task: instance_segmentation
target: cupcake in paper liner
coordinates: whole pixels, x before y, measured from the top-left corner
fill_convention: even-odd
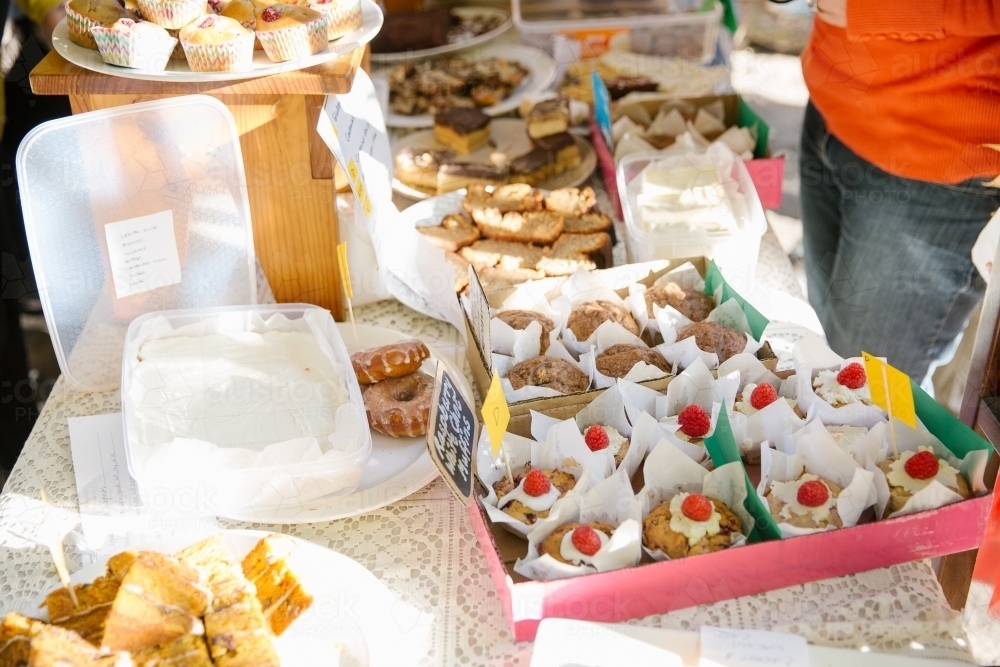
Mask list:
[[[613,290],[605,285],[598,276],[590,272],[580,270],[568,278],[560,287],[561,295],[551,302],[552,307],[565,317],[563,340],[568,350],[575,355],[582,355],[590,352],[592,347],[602,349],[616,343],[644,344],[639,335],[639,327],[627,303]]]
[[[180,30],[180,40],[191,71],[202,72],[225,71],[249,71],[252,67],[254,37],[252,33],[244,28],[234,19],[214,15],[208,15]]]
[[[642,509],[642,542],[644,551],[656,561],[687,557],[743,545],[755,522],[743,505],[747,495],[744,470],[738,462],[727,464],[709,472],[694,462],[667,440],[661,440],[648,456],[643,467],[645,485],[638,495]]]
[[[308,3],[308,7],[323,14],[328,18],[327,29],[327,40],[333,40],[361,27],[363,22],[362,10],[360,0],[319,0]]]
[[[545,525],[557,525],[563,522],[560,517],[571,510],[581,494],[590,489],[593,484],[603,478],[599,469],[595,478],[591,474],[593,469],[588,461],[581,462],[579,455],[575,458],[562,447],[561,443],[549,441],[540,443],[508,433],[504,436],[505,457],[503,452],[495,459],[492,454],[488,432],[483,428],[478,447],[477,460],[478,477],[487,488],[487,495],[479,498],[491,522],[525,539],[532,530]]]
[[[177,39],[170,36],[165,29],[150,22],[125,18],[119,20],[109,27],[94,26],[91,30],[103,60],[107,63],[123,67],[152,71],[163,71],[178,43]]]
[[[754,355],[763,345],[752,337],[749,322],[739,303],[734,299],[730,299],[714,309],[705,320],[677,327],[678,320],[669,321],[663,317],[665,311],[660,309],[660,331],[665,342],[655,348],[670,362],[680,368],[685,368],[699,357],[713,370],[730,358],[742,353]]]
[[[179,37],[180,30],[167,30],[168,34],[172,37],[176,39],[176,43],[170,55],[170,61],[186,61],[184,50]]]
[[[793,360],[797,381],[797,402],[801,411],[810,417],[814,415],[826,423],[870,428],[877,423],[886,421],[887,415],[882,409],[872,404],[866,374],[861,358],[843,359],[829,348],[819,337],[811,334],[797,342],[793,349]]]
[[[268,58],[274,62],[282,62],[304,58],[327,50],[326,30],[328,19],[324,14],[308,8],[284,3],[275,3],[258,12],[256,18],[256,34]]]
[[[581,366],[593,377],[596,388],[605,388],[614,385],[617,380],[622,379],[632,382],[639,382],[663,378],[673,373],[674,367],[660,353],[618,326],[605,322],[598,329],[593,336],[595,343],[580,358]]]
[[[137,0],[141,14],[145,20],[153,22],[167,29],[181,29],[205,14],[208,10],[207,0]]]
[[[73,0],[66,5],[67,32],[71,41],[80,46],[98,51],[98,46],[90,29],[96,26],[109,27],[122,18],[134,18],[122,2],[115,0]]]
[[[784,451],[763,447],[761,451],[761,479],[756,491],[777,523],[783,537],[790,537],[857,525],[865,509],[877,505],[878,499],[874,473],[861,467],[853,458],[839,447],[818,420],[813,420],[791,436]]]
[[[490,319],[490,339],[492,350],[492,365],[502,377],[514,366],[541,356],[557,358],[578,366],[576,361],[565,348],[559,337],[562,326],[560,315],[549,306],[546,301],[531,303],[525,307],[502,308]],[[566,387],[574,391],[562,391],[557,386],[556,391],[563,393],[572,393],[579,390],[577,385]],[[508,401],[515,400],[508,393]],[[576,381],[583,382],[578,375]],[[513,385],[509,388],[514,391]],[[571,378],[566,379],[572,383]],[[587,382],[589,388],[589,376]]]
[[[635,283],[629,286],[629,297],[630,307],[639,325],[640,331],[660,334],[660,320],[670,324],[670,328],[675,330],[692,323],[704,321],[716,306],[714,298],[704,294],[704,280],[692,263],[686,263],[656,279],[654,283],[648,287],[641,283]]]
[[[514,571],[532,580],[555,580],[599,572],[605,572],[637,565],[641,557],[641,507],[633,492],[628,476],[622,473],[615,473],[578,498],[580,503],[566,506],[558,518],[561,523],[550,522],[529,532],[527,555],[515,562]]]
[[[591,387],[592,379],[590,375],[562,346],[553,344],[547,351],[546,355],[536,357],[511,365],[505,365],[505,360],[494,354],[494,369],[501,375],[501,384],[507,401],[512,403],[525,400],[578,393],[586,391]]]
[[[794,379],[782,380],[772,373],[754,355],[740,354],[721,364],[717,372],[722,377],[738,374],[739,386],[729,418],[741,456],[747,463],[755,465],[760,463],[760,447],[765,441],[773,444],[804,426],[804,416],[799,411],[794,397],[797,384]]]

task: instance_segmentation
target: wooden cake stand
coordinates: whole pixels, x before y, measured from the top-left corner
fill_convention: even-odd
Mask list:
[[[248,187],[256,255],[279,302],[306,302],[328,308],[338,320],[342,319],[343,305],[336,260],[336,246],[339,237],[336,212],[333,156],[315,130],[326,95],[350,92],[356,70],[367,63],[367,47],[362,47],[321,65],[297,71],[234,82],[179,83],[137,80],[95,73],[72,64],[52,50],[29,75],[32,91],[39,95],[68,95],[74,114],[182,95],[205,94],[221,100],[233,114],[239,133]]]

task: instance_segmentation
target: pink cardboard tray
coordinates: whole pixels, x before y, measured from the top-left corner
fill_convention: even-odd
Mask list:
[[[930,511],[807,536],[765,542],[679,560],[645,564],[621,570],[550,582],[530,582],[513,572],[513,562],[526,548],[526,542],[490,524],[478,501],[469,506],[471,519],[516,641],[532,641],[542,618],[563,618],[612,623],[897,564],[969,550],[977,547],[982,539],[993,499],[991,494]]]

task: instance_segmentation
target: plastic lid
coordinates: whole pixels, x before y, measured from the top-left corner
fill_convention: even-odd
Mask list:
[[[28,242],[42,305],[61,371],[76,390],[103,391],[119,387],[124,340],[129,323],[139,315],[156,310],[256,304],[255,260],[247,188],[235,121],[226,107],[212,97],[198,95],[162,100],[84,114],[40,125],[25,138],[18,151],[16,163]]]

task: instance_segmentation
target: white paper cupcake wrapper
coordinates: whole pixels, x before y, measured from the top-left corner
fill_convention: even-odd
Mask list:
[[[254,38],[252,34],[247,34],[228,42],[209,44],[182,43],[185,55],[192,71],[201,72],[224,71],[249,71],[252,67]]]
[[[360,2],[354,2],[350,7],[343,7],[334,2],[320,3],[310,4],[310,8],[323,14],[328,17],[327,32],[327,40],[333,40],[361,27],[363,20]]]
[[[309,57],[314,54],[326,51],[328,42],[326,28],[328,20],[325,15],[321,19],[315,20],[303,25],[298,25],[276,30],[258,31],[256,34],[268,58],[274,62],[281,62]]]
[[[95,21],[76,12],[67,5],[66,10],[67,29],[70,39],[75,43],[86,48],[97,50],[97,45],[93,36],[90,31],[92,27],[102,25]]]
[[[133,32],[126,33],[96,25],[91,32],[104,62],[118,66],[149,71],[163,71],[167,64],[178,41],[172,37],[165,37],[161,39],[145,39]]]
[[[207,2],[203,0],[138,0],[140,11],[145,19],[168,29],[179,29],[184,27],[207,12]]]

